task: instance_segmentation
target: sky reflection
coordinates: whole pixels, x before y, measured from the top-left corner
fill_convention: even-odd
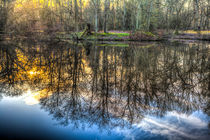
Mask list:
[[[123,139],[123,137],[117,133],[113,133],[102,128],[99,129],[96,125],[90,126],[87,122],[83,122],[83,128],[77,128],[74,124],[70,124],[67,126],[61,126],[53,117],[49,115],[49,113],[43,110],[39,104],[29,105],[24,101],[25,96],[21,96],[17,98],[8,97],[4,97],[0,103],[0,137],[4,139],[41,139],[61,139],[65,140],[74,139],[104,139],[102,140],[111,139]]]
[[[207,140],[209,136],[209,131],[208,127],[209,117],[201,111],[197,111],[187,115],[182,113],[172,112],[168,112],[165,116],[161,117],[147,115],[146,117],[137,124],[133,124],[132,126],[128,127],[117,127],[112,130],[103,129],[93,124],[91,127],[88,123],[90,122],[83,122],[83,128],[77,128],[74,124],[70,124],[67,126],[62,126],[51,116],[46,111],[42,110],[39,104],[32,105],[28,105],[24,100],[26,96],[21,96],[17,98],[4,97],[0,104],[0,120],[1,118],[0,124],[1,136],[5,134],[10,134],[11,138],[15,138],[11,136],[22,138],[29,138],[34,137],[34,139],[38,138],[45,139],[67,139],[71,138],[82,139],[132,139],[171,139],[169,140],[178,139],[196,139]],[[4,108],[9,108],[5,111]]]
[[[136,125],[139,128],[154,134],[165,136],[169,139],[208,139],[209,135],[209,131],[208,126],[209,119],[207,115],[203,114],[203,112],[199,111],[193,112],[192,114],[188,115],[182,113],[178,113],[174,111],[173,112],[169,112],[163,117],[159,118],[151,116],[147,116],[143,119],[141,123]]]

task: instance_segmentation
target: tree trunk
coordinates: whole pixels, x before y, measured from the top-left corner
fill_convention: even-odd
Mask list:
[[[157,14],[156,12],[157,16],[157,20],[158,22],[157,23],[159,28],[160,26],[162,29],[161,25],[162,27],[160,20],[161,22],[161,2],[162,1],[158,0],[156,2],[157,10]]]
[[[141,24],[140,16],[141,8],[141,1],[139,1],[138,6],[137,12],[136,23],[136,30],[140,29],[139,25]]]
[[[78,21],[78,7],[77,0],[74,0],[74,4],[75,8],[74,6],[75,10],[75,20],[76,32],[80,31],[79,30]]]
[[[104,33],[107,33],[107,24],[108,12],[110,4],[110,1],[109,0],[105,0],[104,5]]]
[[[126,30],[126,26],[125,28],[126,24],[126,5],[125,0],[124,0],[123,7],[123,30]]]
[[[199,1],[198,0],[194,0],[194,7],[195,16],[194,19],[195,17],[194,21],[195,19],[194,23],[195,21],[194,28],[196,31],[199,27]]]
[[[95,32],[98,32],[98,9],[96,7],[95,12]]]
[[[83,10],[83,4],[82,0],[78,1],[80,2],[80,19],[83,19],[83,13],[82,8]]]
[[[150,26],[151,16],[153,4],[153,1],[151,0],[150,3],[149,12],[148,12],[147,25],[147,31],[151,30],[150,29]]]
[[[98,32],[98,25],[99,19],[98,14],[99,12],[100,0],[92,0],[92,2],[94,6],[95,9],[94,10],[95,14],[94,12],[95,16],[95,20],[94,18],[95,22],[95,32]]]

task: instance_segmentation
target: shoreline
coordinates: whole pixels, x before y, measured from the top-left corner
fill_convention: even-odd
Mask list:
[[[157,35],[143,36],[142,38],[140,37],[133,37],[129,35],[121,35],[117,33],[113,34],[115,35],[110,34],[102,35],[93,35],[82,37],[81,38],[74,34],[68,33],[62,33],[64,34],[56,33],[57,34],[52,36],[51,34],[39,33],[36,32],[29,35],[22,35],[0,34],[0,41],[18,39],[16,40],[23,39],[29,39],[41,41],[65,41],[109,41],[113,41],[126,42],[124,41],[131,42],[153,42],[172,41],[210,41],[210,34],[192,34],[184,33],[175,35],[167,34],[163,35],[160,37]]]

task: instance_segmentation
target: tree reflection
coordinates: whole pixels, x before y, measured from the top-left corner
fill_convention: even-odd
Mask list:
[[[209,109],[210,72],[209,73],[210,62],[210,58],[208,54],[209,48],[208,44],[191,44],[187,45],[171,44],[158,44],[142,45],[130,44],[129,48],[100,46],[96,44],[86,43],[75,44],[61,43],[54,46],[49,44],[20,42],[13,46],[10,44],[1,44],[0,51],[0,60],[1,64],[0,69],[0,93],[11,96],[21,95],[29,89],[37,92],[33,97],[40,101],[41,106],[63,125],[67,125],[74,122],[76,128],[88,122],[89,125],[96,124],[101,127],[108,127],[125,126],[140,121],[146,114],[162,116],[168,111],[174,110],[184,113],[190,113],[196,110],[201,109],[208,113]]]

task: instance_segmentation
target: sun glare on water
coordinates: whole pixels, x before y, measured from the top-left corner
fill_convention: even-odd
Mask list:
[[[28,73],[32,74],[30,75],[36,74],[32,71]]]
[[[28,105],[34,105],[39,103],[39,101],[36,97],[35,99],[36,94],[32,93],[31,89],[30,91],[29,89],[26,93],[26,95],[24,99],[25,103]]]
[[[39,103],[40,101],[40,99],[53,95],[52,94],[51,92],[47,92],[47,89],[45,89],[38,91],[31,91],[30,89],[28,90],[27,91],[24,97],[24,102],[28,105],[35,105]]]

